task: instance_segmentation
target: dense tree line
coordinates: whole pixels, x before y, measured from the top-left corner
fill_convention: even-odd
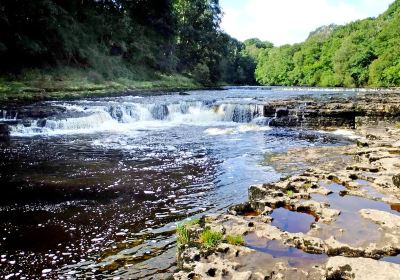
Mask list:
[[[151,72],[172,73],[181,73],[189,76],[204,84],[213,84],[221,82],[241,84],[255,83],[254,76],[255,64],[253,60],[245,51],[245,45],[220,30],[221,9],[217,0],[44,0],[1,0],[0,5],[0,72],[5,73],[18,73],[27,68],[51,68],[63,66],[85,68],[104,79],[111,79],[132,74],[141,69]]]
[[[300,44],[286,45],[275,48],[263,48],[257,56],[256,78],[259,83],[267,85],[325,86],[336,86],[357,87],[364,86],[381,87],[400,86],[400,0],[396,0],[388,10],[377,18],[370,18],[353,22],[344,26],[331,25],[322,27],[311,33],[306,41]]]

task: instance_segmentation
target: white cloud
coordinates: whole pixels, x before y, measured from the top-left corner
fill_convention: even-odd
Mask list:
[[[344,24],[355,20],[378,15],[386,10],[388,6],[394,0],[284,0],[221,0],[220,3],[224,11],[224,15],[221,26],[228,33],[237,39],[244,40],[248,38],[257,37],[263,40],[268,40],[277,45],[300,42],[305,40],[310,32],[323,25],[327,25],[332,23],[339,24]]]

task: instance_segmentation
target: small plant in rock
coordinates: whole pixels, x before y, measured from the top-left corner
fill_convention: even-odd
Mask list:
[[[398,122],[395,124],[395,128],[400,129],[400,122]]]
[[[200,224],[200,220],[199,218],[195,218],[185,223],[187,226],[191,226],[195,225]]]
[[[186,224],[179,224],[177,227],[176,231],[177,239],[178,246],[189,244],[190,240],[190,233],[188,228]]]
[[[191,220],[177,225],[176,233],[177,237],[177,242],[179,246],[189,244],[191,240],[190,235],[190,227],[200,223],[200,219],[196,218]]]
[[[239,246],[240,245],[244,245],[245,242],[243,236],[239,235],[227,235],[225,239],[228,244]]]
[[[294,195],[294,191],[292,190],[287,190],[286,194],[288,195],[286,196],[292,197]]]
[[[201,234],[199,240],[203,247],[208,249],[209,248],[213,248],[217,246],[222,240],[223,238],[223,234],[220,232],[214,231],[210,229],[205,229]]]
[[[307,189],[314,187],[313,186],[313,184],[311,182],[307,182],[302,186]]]

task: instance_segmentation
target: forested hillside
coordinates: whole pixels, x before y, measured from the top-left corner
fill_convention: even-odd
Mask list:
[[[286,45],[279,47],[262,49],[257,57],[256,79],[259,83],[267,85],[325,86],[366,87],[391,87],[400,86],[400,0],[396,0],[386,12],[375,19],[370,18],[353,22],[344,26],[324,26],[311,33],[306,41],[300,44]]]
[[[222,31],[220,27],[222,12],[218,0],[35,0],[1,0],[0,7],[0,98],[25,94],[29,99],[31,93],[46,93],[60,91],[86,91],[140,88],[161,88],[210,86],[224,84],[251,84],[304,86],[389,87],[400,86],[400,0],[395,1],[386,12],[378,17],[356,21],[344,26],[331,25],[317,28],[304,43],[275,47],[270,43],[251,38],[242,43]]]
[[[178,82],[185,84],[212,85],[221,83],[234,84],[248,84],[254,82],[255,63],[244,51],[244,44],[232,38],[220,30],[221,9],[217,0],[37,0],[1,0],[0,5],[0,69],[3,82],[17,80],[36,89],[56,84],[71,85],[71,79],[75,83],[101,84],[111,81],[128,85],[133,81],[166,80],[173,85]]]

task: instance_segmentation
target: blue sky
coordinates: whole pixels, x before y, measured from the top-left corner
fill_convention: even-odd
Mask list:
[[[394,0],[220,0],[224,15],[222,22],[222,28],[230,35],[240,40],[244,40],[248,38],[257,37],[263,40],[268,40],[277,45],[300,42],[305,40],[310,32],[323,25],[327,25],[332,23],[339,24],[344,24],[359,19],[370,17],[375,17],[385,11]]]

